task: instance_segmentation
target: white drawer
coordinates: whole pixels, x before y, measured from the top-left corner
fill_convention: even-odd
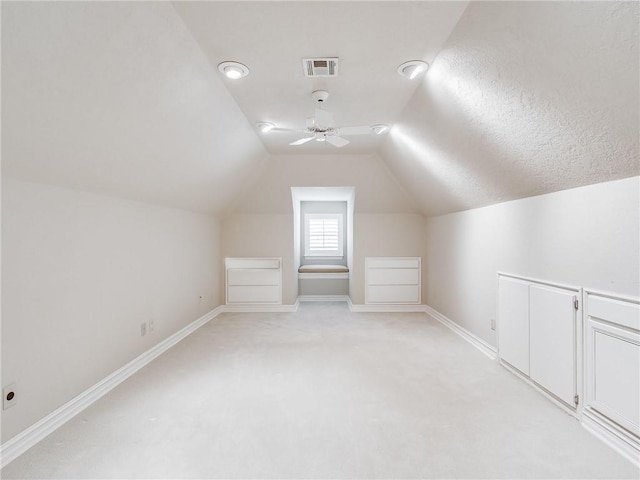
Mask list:
[[[389,285],[379,286],[371,285],[367,287],[367,303],[379,303],[390,304],[394,303],[409,304],[415,304],[419,303],[419,287],[416,285]]]
[[[247,286],[256,285],[279,285],[280,281],[280,270],[276,269],[229,269],[227,272],[227,281],[228,285],[243,285]]]
[[[227,303],[279,303],[281,302],[279,286],[227,286]]]
[[[227,269],[280,269],[280,258],[265,258],[261,257],[251,258],[235,258],[227,257],[225,260],[225,265]]]
[[[420,257],[366,257],[366,266],[369,268],[419,268],[420,264]]]
[[[370,268],[367,273],[368,274],[367,281],[369,285],[419,285],[419,270],[416,268]]]
[[[592,295],[588,296],[588,315],[593,318],[607,321],[613,323],[636,330],[640,330],[640,304]]]

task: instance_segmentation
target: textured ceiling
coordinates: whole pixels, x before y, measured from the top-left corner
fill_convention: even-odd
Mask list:
[[[356,210],[373,213],[412,212],[434,215],[640,174],[638,2],[258,2],[2,2],[2,175],[216,214],[232,211],[277,212],[290,208],[290,186],[356,186]],[[395,123],[392,132],[336,150],[314,144],[292,152],[285,137],[272,141],[257,134],[254,123],[260,119],[293,128],[314,110],[307,93],[316,88],[327,88],[333,93],[326,105],[344,124]],[[308,55],[339,55],[342,75],[335,79],[316,81],[302,77],[300,57]],[[394,73],[398,63],[411,58],[429,59],[433,65],[421,81],[411,82]],[[234,85],[222,78],[215,67],[219,59],[245,61],[252,74]],[[269,184],[278,192],[259,191]]]
[[[415,89],[419,79],[411,81],[398,75],[396,69],[402,62],[419,59],[432,62],[464,11],[467,2],[420,1],[298,2],[237,2],[175,2],[174,6],[214,66],[223,61],[235,60],[251,68],[248,76],[236,81],[225,79],[227,87],[250,122],[271,122],[280,127],[297,130],[293,132],[272,132],[259,135],[270,153],[292,154],[371,153],[379,147],[383,137],[374,134],[349,137],[351,144],[338,149],[325,143],[310,142],[301,146],[288,146],[289,142],[302,138],[306,118],[312,115],[315,105],[310,95],[313,90],[326,89],[331,93],[323,108],[333,113],[336,126],[393,124]],[[303,75],[302,58],[315,57],[339,57],[339,76],[332,78],[308,78]]]
[[[383,145],[381,152],[389,167],[416,199],[424,215],[436,215],[640,174],[638,2],[474,2],[469,5],[456,28]]]

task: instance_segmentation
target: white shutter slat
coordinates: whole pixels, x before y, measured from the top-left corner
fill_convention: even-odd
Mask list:
[[[324,217],[314,214],[315,218],[307,218],[307,237],[308,253],[312,255],[314,254],[337,255],[342,255],[341,223],[341,219],[338,215],[332,214],[328,214]]]

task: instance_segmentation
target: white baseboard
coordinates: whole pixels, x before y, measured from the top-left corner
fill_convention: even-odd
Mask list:
[[[300,300],[298,298],[293,305],[277,304],[227,304],[221,306],[222,312],[237,313],[289,313],[296,312],[299,307]]]
[[[425,305],[419,304],[353,304],[349,296],[348,298],[348,304],[351,312],[362,313],[372,313],[379,312],[386,313],[419,312],[424,313],[425,309]]]
[[[140,355],[133,360],[77,396],[0,446],[0,469],[5,466],[92,404],[160,355],[218,315],[223,311],[221,307],[217,307]]]
[[[616,425],[589,408],[590,407],[584,407],[581,423],[583,427],[619,454],[631,462],[640,469],[640,439],[638,439],[632,434],[622,429]]]
[[[494,361],[497,357],[497,349],[466,329],[456,323],[430,306],[426,305],[424,311],[432,317],[442,323],[475,347],[488,357]]]
[[[301,295],[297,298],[299,302],[348,302],[348,295]]]

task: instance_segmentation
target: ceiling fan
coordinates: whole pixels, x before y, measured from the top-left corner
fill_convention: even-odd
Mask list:
[[[339,148],[351,143],[344,136],[363,135],[375,133],[382,133],[387,129],[386,125],[375,125],[336,127],[333,121],[333,114],[321,108],[322,104],[328,99],[329,92],[322,90],[317,90],[312,92],[312,97],[318,105],[315,111],[315,115],[307,119],[306,129],[302,131],[308,135],[288,144],[297,147],[313,140],[327,143]]]

